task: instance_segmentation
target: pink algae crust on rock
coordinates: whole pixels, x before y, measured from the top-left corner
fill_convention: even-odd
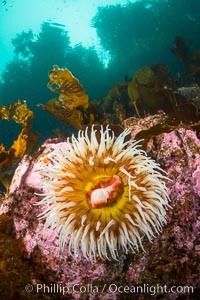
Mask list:
[[[8,196],[0,207],[0,214],[8,214],[10,221],[10,226],[12,226],[12,235],[18,239],[22,240],[25,248],[27,257],[34,265],[37,274],[37,278],[33,278],[32,283],[35,287],[36,292],[36,283],[45,284],[50,287],[54,284],[62,287],[66,286],[67,291],[63,297],[62,290],[54,293],[58,294],[51,299],[84,299],[90,297],[90,299],[101,299],[101,291],[105,281],[109,280],[106,270],[105,262],[100,261],[95,263],[85,260],[80,253],[74,259],[65,248],[64,255],[58,245],[58,239],[57,232],[49,229],[44,230],[44,220],[40,220],[37,216],[45,209],[45,206],[33,205],[41,198],[35,194],[47,191],[40,189],[40,173],[45,167],[48,162],[48,154],[58,147],[66,147],[66,143],[63,142],[47,140],[42,146],[34,157],[25,157],[18,167],[16,171],[10,187],[10,191]],[[105,294],[107,299],[115,299],[116,295],[108,290]],[[44,282],[41,282],[41,277],[44,278]],[[41,290],[40,297],[44,296]]]
[[[168,184],[171,209],[167,212],[167,224],[162,233],[153,243],[141,259],[133,262],[129,265],[130,279],[133,283],[144,281],[148,278],[148,283],[164,285],[165,284],[169,287],[174,286],[192,286],[196,292],[199,288],[200,268],[199,269],[200,248],[200,205],[199,201],[200,189],[200,141],[195,132],[191,130],[181,128],[168,133],[162,134],[156,137],[154,141],[150,140],[147,146],[147,154],[155,158],[160,164],[162,169],[166,171],[171,180]],[[179,294],[174,293],[170,295],[170,299],[179,299]],[[184,299],[190,299],[191,295],[187,294]],[[132,134],[132,139],[136,135],[133,129]],[[142,131],[147,128],[141,126]]]
[[[160,163],[162,169],[167,172],[167,176],[172,180],[166,182],[169,189],[170,204],[172,208],[167,210],[167,224],[160,235],[155,237],[152,244],[144,239],[144,247],[146,252],[126,255],[122,253],[118,262],[114,261],[105,261],[97,260],[94,264],[84,259],[81,254],[74,258],[70,256],[66,248],[63,253],[59,250],[57,233],[49,229],[43,230],[44,221],[37,218],[38,214],[42,212],[43,207],[32,205],[40,199],[36,194],[44,191],[39,190],[40,182],[40,171],[44,169],[48,161],[48,154],[57,147],[66,147],[65,142],[48,140],[33,157],[26,157],[21,163],[15,173],[7,199],[3,202],[0,208],[0,214],[4,213],[9,216],[13,236],[22,240],[27,253],[27,257],[34,265],[38,278],[33,278],[33,282],[37,283],[39,278],[43,278],[44,283],[58,283],[70,287],[65,299],[120,299],[120,294],[109,290],[109,284],[115,284],[119,286],[150,284],[156,286],[157,284],[170,286],[174,285],[178,286],[190,285],[198,289],[199,273],[199,267],[198,263],[200,251],[199,233],[200,225],[199,206],[200,150],[200,142],[194,131],[181,128],[158,136],[149,142],[147,146],[147,154]],[[131,128],[132,140],[138,132],[156,124],[160,117],[154,116],[139,120],[137,129]],[[91,289],[82,294],[78,286],[85,286],[89,284],[99,288],[97,293]],[[73,292],[72,287],[77,284],[77,290]],[[107,288],[102,292],[105,282]],[[174,300],[179,295],[173,294]]]
[[[28,259],[34,263],[36,267],[38,277],[45,277],[44,283],[48,286],[52,284],[58,284],[62,286],[66,286],[67,291],[65,297],[71,299],[73,294],[73,299],[83,299],[90,294],[90,299],[98,299],[100,292],[97,292],[97,287],[100,291],[105,280],[108,280],[105,269],[105,262],[100,262],[92,263],[82,258],[81,254],[74,259],[67,251],[63,254],[58,245],[58,239],[57,232],[49,229],[44,230],[44,220],[40,220],[37,216],[46,208],[43,206],[34,205],[40,197],[35,194],[43,192],[39,189],[40,183],[40,171],[43,170],[48,162],[48,153],[59,147],[65,147],[67,143],[61,142],[52,142],[49,139],[41,148],[35,157],[26,157],[20,164],[16,171],[10,188],[10,192],[0,209],[0,214],[8,214],[12,220],[13,226],[13,234],[18,239],[22,239],[27,255]],[[113,295],[108,290],[107,295],[108,299],[115,299],[115,295]],[[34,285],[42,282],[37,278],[33,278]],[[57,294],[58,299],[62,299],[62,291]],[[43,296],[40,292],[40,297]]]

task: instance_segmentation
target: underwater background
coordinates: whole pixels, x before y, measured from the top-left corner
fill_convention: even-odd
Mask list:
[[[199,134],[200,126],[200,0],[176,0],[97,1],[77,0],[42,1],[8,0],[1,1],[0,16],[0,180],[1,202],[3,206],[0,217],[0,276],[1,280],[0,299],[65,299],[151,299],[151,293],[137,295],[113,293],[97,295],[92,289],[84,295],[80,293],[70,294],[62,298],[55,293],[47,294],[30,294],[23,290],[26,282],[32,282],[31,276],[37,282],[50,284],[55,282],[64,284],[68,282],[59,278],[58,269],[71,266],[71,260],[64,262],[58,255],[55,260],[47,259],[49,274],[45,266],[38,269],[36,260],[40,259],[45,265],[45,251],[50,255],[48,246],[38,243],[33,252],[28,251],[26,256],[17,241],[24,238],[27,247],[27,230],[35,230],[38,241],[40,237],[40,227],[36,229],[30,220],[25,217],[27,224],[23,227],[17,219],[15,228],[10,225],[17,216],[24,217],[20,207],[26,198],[32,204],[34,196],[33,187],[28,193],[21,180],[16,189],[16,172],[13,180],[14,173],[24,155],[39,157],[37,150],[47,139],[53,141],[64,140],[72,134],[93,124],[97,126],[109,124],[117,136],[126,126],[132,130],[132,138],[138,140],[142,139],[142,149],[160,163],[173,182],[168,184],[172,201],[175,206],[174,211],[168,215],[169,226],[160,239],[151,248],[147,248],[147,255],[134,258],[122,255],[118,263],[113,264],[97,262],[96,267],[87,264],[84,259],[74,264],[77,271],[72,272],[67,280],[72,284],[72,278],[79,275],[80,282],[91,283],[102,288],[104,282],[110,277],[119,285],[142,284],[150,282],[148,276],[152,273],[152,284],[169,282],[169,285],[194,286],[195,290],[192,294],[186,293],[165,294],[165,299],[197,299],[199,288],[199,255],[200,251],[199,232],[200,223],[199,210],[200,182]],[[23,278],[18,275],[19,269],[29,269],[32,275],[25,274]],[[158,259],[160,250],[170,252],[168,257]],[[12,258],[15,262],[16,269],[11,265],[7,268],[8,260]],[[9,259],[3,252],[11,246]],[[23,201],[14,208],[13,199]],[[81,268],[90,275],[83,278],[81,274]],[[29,160],[29,170],[34,169],[33,161]],[[180,265],[185,275],[181,277],[178,271]],[[20,279],[15,286],[14,272]],[[170,249],[170,243],[177,243],[177,247]],[[12,207],[12,212],[6,211],[5,206]],[[31,208],[27,208],[29,215],[33,218]],[[186,223],[179,225],[180,218],[184,219]],[[155,254],[155,262],[152,257],[152,248]],[[21,170],[17,176],[23,177]],[[14,196],[10,194],[9,189],[13,191]],[[108,277],[103,277],[104,271]],[[177,199],[181,200],[175,205]]]
[[[107,1],[105,5],[92,10],[95,14],[90,16],[91,18],[84,27],[76,24],[80,18],[84,20],[84,16],[94,4],[83,1],[45,1],[27,2],[21,1],[1,1],[1,8],[1,58],[0,105],[7,105],[19,99],[27,101],[28,106],[34,113],[33,130],[39,131],[41,140],[54,135],[55,128],[63,128],[58,122],[47,113],[38,108],[36,104],[45,103],[54,96],[47,87],[48,79],[48,73],[54,65],[69,69],[75,77],[79,79],[91,101],[99,100],[106,96],[109,90],[119,81],[129,80],[136,71],[143,66],[155,64],[166,64],[170,73],[175,76],[174,81],[181,73],[183,81],[185,77],[185,64],[194,50],[198,50],[200,46],[198,35],[200,27],[199,18],[199,1],[135,1],[121,2],[122,5]],[[79,44],[71,45],[71,39],[68,30],[68,18],[72,19],[72,12],[76,21],[75,35],[79,37]],[[187,47],[187,53],[173,53],[175,37],[181,37]],[[97,35],[98,43],[93,39],[88,46],[84,46],[81,41],[90,29],[89,25]],[[2,122],[1,137],[4,127],[11,126],[10,134],[0,138],[9,145],[13,141],[12,124]],[[37,11],[47,16],[39,24],[37,16]],[[13,28],[18,27],[21,23],[21,30],[14,33]],[[57,23],[60,17],[66,23]],[[72,5],[77,9],[69,10]],[[186,50],[180,48],[180,52]]]

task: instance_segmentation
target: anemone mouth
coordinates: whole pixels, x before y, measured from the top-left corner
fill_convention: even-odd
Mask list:
[[[107,205],[111,206],[114,205],[117,200],[121,199],[124,190],[123,187],[124,185],[122,179],[117,175],[113,175],[110,179],[106,181],[102,178],[97,185],[96,185],[91,189],[87,193],[87,202],[94,208],[102,207]]]
[[[145,235],[151,241],[161,230],[165,222],[166,209],[168,202],[167,190],[164,182],[167,178],[157,164],[147,156],[139,147],[138,142],[125,142],[125,138],[130,132],[125,129],[120,136],[115,139],[114,132],[108,127],[100,129],[100,142],[96,136],[96,131],[93,126],[89,137],[87,131],[79,131],[77,138],[68,139],[65,148],[55,150],[51,153],[49,158],[51,162],[42,173],[42,187],[49,192],[43,195],[43,199],[38,204],[47,204],[47,209],[39,216],[46,219],[45,228],[57,229],[59,233],[59,246],[63,250],[69,236],[68,250],[72,255],[76,255],[81,249],[84,257],[91,259],[98,257],[105,259],[117,259],[119,250],[135,252],[139,247],[143,249],[142,240]]]

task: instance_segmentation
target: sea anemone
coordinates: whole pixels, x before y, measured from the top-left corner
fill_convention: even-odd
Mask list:
[[[44,205],[45,209],[38,217],[47,219],[43,228],[57,230],[59,238],[59,246],[64,252],[64,246],[68,243],[68,251],[75,257],[81,250],[84,257],[94,261],[98,257],[104,259],[118,259],[120,251],[124,251],[125,253],[138,251],[140,247],[144,251],[142,241],[145,235],[151,243],[156,234],[160,233],[166,221],[165,217],[169,201],[165,182],[167,178],[157,163],[146,155],[140,148],[138,141],[125,141],[130,132],[127,128],[116,138],[113,131],[107,125],[105,129],[102,125],[99,131],[93,127],[84,131],[79,131],[77,138],[73,135],[66,142],[66,147],[59,147],[49,154],[46,169],[41,172],[41,186],[43,190],[42,199],[37,204]]]

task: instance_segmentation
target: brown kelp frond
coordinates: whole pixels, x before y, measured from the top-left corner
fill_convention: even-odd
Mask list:
[[[59,120],[65,124],[70,124],[74,126],[79,129],[82,128],[83,124],[84,113],[88,106],[88,96],[85,92],[83,87],[80,83],[78,79],[73,76],[71,72],[67,69],[62,69],[58,67],[60,66],[55,65],[52,70],[48,73],[50,80],[48,86],[52,92],[59,93],[59,99],[52,99],[45,104],[39,104],[39,106],[50,113]]]
[[[59,99],[52,99],[45,104],[40,104],[40,106],[66,125],[72,125],[78,129],[82,129],[93,124],[97,126],[101,124],[117,125],[123,125],[126,119],[135,115],[136,123],[142,118],[151,115],[157,115],[161,110],[164,114],[156,124],[149,130],[147,128],[141,132],[139,138],[144,139],[144,148],[150,138],[159,134],[170,131],[183,126],[199,130],[200,111],[196,102],[191,99],[191,92],[187,90],[188,96],[178,89],[177,90],[175,81],[169,72],[167,65],[163,64],[153,64],[150,66],[145,66],[137,70],[133,75],[131,79],[126,78],[124,81],[118,82],[111,88],[106,96],[98,100],[89,101],[88,97],[78,79],[76,79],[68,69],[62,69],[56,66],[49,73],[50,81],[47,86],[54,92],[59,93]],[[196,100],[196,93],[194,98]]]
[[[6,146],[4,144],[0,144],[0,181],[5,187],[7,189],[9,185],[8,182],[11,177],[10,171],[6,170],[16,165],[19,159],[21,159],[26,153],[30,153],[37,140],[37,135],[31,132],[31,128],[33,116],[33,112],[27,107],[26,101],[21,102],[20,99],[14,103],[10,104],[6,106],[0,106],[0,121],[5,120],[10,121],[14,121],[14,122],[22,125],[22,128],[16,140],[13,141],[13,143],[9,149],[6,149]]]

